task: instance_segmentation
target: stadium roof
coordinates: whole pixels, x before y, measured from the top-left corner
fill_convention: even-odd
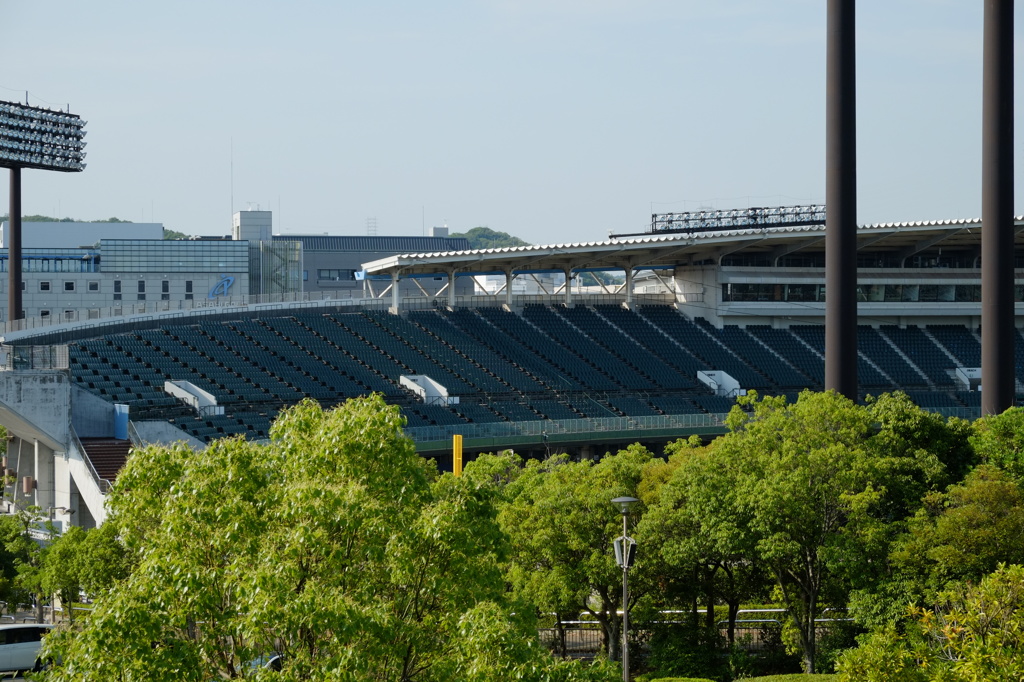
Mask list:
[[[509,271],[530,272],[596,269],[660,269],[707,262],[718,263],[725,256],[737,253],[759,253],[780,257],[806,249],[824,249],[825,227],[820,225],[744,228],[730,230],[648,235],[594,242],[542,245],[459,251],[409,253],[387,257],[362,264],[367,275],[392,275],[397,272],[403,277],[455,271],[459,274],[479,274]],[[936,246],[961,249],[980,248],[980,218],[926,222],[883,223],[858,227],[858,251],[899,251],[907,257]],[[1017,243],[1024,248],[1024,215],[1014,219]]]

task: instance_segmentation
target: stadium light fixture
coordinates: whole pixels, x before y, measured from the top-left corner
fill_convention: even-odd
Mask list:
[[[0,100],[0,167],[13,168],[30,168],[66,172],[79,172],[85,169],[85,121],[73,114],[34,107]]]
[[[9,275],[7,323],[23,318],[22,304],[21,189],[21,170],[25,168],[64,172],[79,172],[85,169],[85,121],[70,112],[56,111],[8,101],[0,101],[0,167],[10,169],[10,203],[8,233],[5,237],[8,251]]]

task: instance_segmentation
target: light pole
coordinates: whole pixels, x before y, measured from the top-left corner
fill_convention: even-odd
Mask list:
[[[634,539],[629,537],[627,528],[629,511],[632,505],[639,501],[635,498],[626,496],[613,499],[612,503],[620,510],[623,520],[623,532],[622,536],[614,540],[614,547],[617,564],[623,569],[622,624],[622,660],[623,682],[629,682],[628,622],[628,570],[634,563],[636,551],[636,543]]]

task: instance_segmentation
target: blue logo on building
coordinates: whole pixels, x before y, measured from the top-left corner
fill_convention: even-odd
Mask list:
[[[221,296],[227,296],[231,287],[235,281],[234,277],[226,275],[222,275],[222,279],[213,286],[208,294],[208,299],[211,300],[215,299]]]

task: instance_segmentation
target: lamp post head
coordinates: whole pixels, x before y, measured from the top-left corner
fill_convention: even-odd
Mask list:
[[[623,497],[618,497],[611,500],[612,504],[616,506],[624,516],[628,514],[632,505],[639,501],[637,498],[625,496]]]

